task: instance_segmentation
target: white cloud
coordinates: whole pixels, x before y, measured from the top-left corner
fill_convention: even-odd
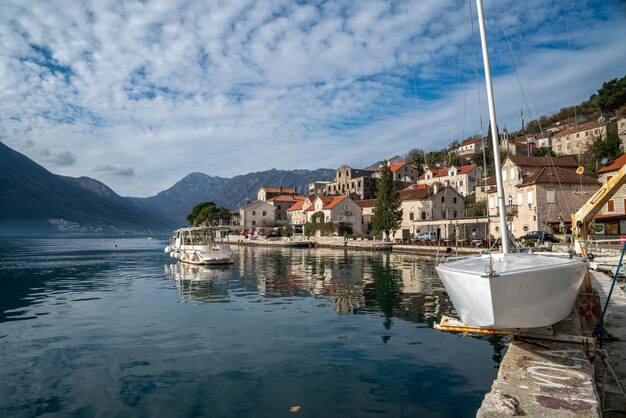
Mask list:
[[[42,158],[63,174],[78,176],[94,172],[121,195],[151,195],[170,186],[189,172],[200,171],[212,175],[229,176],[271,168],[335,168],[344,162],[358,167],[415,147],[434,149],[479,131],[472,70],[473,60],[466,2],[367,1],[300,4],[286,0],[278,2],[228,1],[217,2],[147,1],[36,2],[15,0],[2,3],[0,17],[0,136],[4,142],[35,159]],[[626,31],[620,23],[625,13],[619,3],[568,2],[569,41],[562,6],[535,0],[521,2],[497,2],[505,31],[511,37],[519,65],[525,65],[519,46],[518,32],[522,34],[539,115],[585,99],[607,79],[624,75],[626,59],[621,43]],[[489,4],[487,12],[500,124],[516,129],[519,109],[523,102],[496,16]],[[463,71],[460,83],[454,83],[460,61]],[[525,70],[521,72],[523,84],[528,89]],[[63,151],[42,155],[41,149]],[[419,97],[413,97],[413,76]]]

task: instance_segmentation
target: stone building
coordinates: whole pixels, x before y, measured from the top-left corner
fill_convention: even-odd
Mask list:
[[[451,232],[452,221],[465,218],[465,199],[457,190],[451,187],[439,188],[439,185],[429,186],[423,186],[415,185],[400,191],[400,198],[402,202],[403,217],[400,229],[394,234],[393,239],[413,239],[422,232],[429,232],[440,238],[447,238]]]
[[[623,185],[603,207],[596,218],[595,221],[597,231],[606,234],[626,234],[626,185]],[[626,162],[626,153],[602,169],[598,170],[599,180],[602,185],[606,184]]]
[[[374,174],[377,172],[372,170],[354,169],[345,164],[337,169],[334,181],[326,184],[326,195],[347,195],[354,194],[360,199],[371,199],[376,197],[377,186]]]
[[[467,165],[459,165],[441,169],[431,168],[427,169],[416,181],[417,184],[432,185],[439,183],[442,187],[447,186],[451,187],[458,191],[462,196],[467,196],[474,192],[475,185],[481,181],[482,173],[481,169],[477,166],[473,164]]]
[[[275,221],[288,221],[287,210],[295,203],[299,201],[304,201],[305,196],[296,194],[282,194],[270,198],[266,201],[276,208],[275,217]]]
[[[317,196],[310,207],[304,210],[306,218],[306,222],[312,222],[312,218],[315,213],[320,212],[324,213],[324,222],[336,224],[343,223],[351,226],[354,234],[359,234],[363,233],[362,211],[360,206],[352,199],[347,195],[341,195],[337,196]]]
[[[270,203],[261,200],[257,200],[252,202],[246,203],[243,207],[239,209],[240,219],[240,225],[244,227],[244,229],[251,229],[271,225],[275,222],[276,216],[276,208]]]
[[[363,232],[367,233],[371,232],[372,228],[372,220],[375,210],[377,199],[367,199],[365,200],[358,200],[356,203],[361,207],[362,213],[362,218]]]
[[[596,138],[605,138],[607,133],[606,125],[595,121],[591,121],[564,130],[555,134],[552,138],[552,149],[556,155],[579,155],[585,152]]]
[[[289,188],[281,186],[276,187],[272,187],[262,186],[259,190],[257,197],[258,200],[262,201],[266,201],[274,197],[281,195],[297,194],[297,188]]]
[[[549,221],[568,218],[586,202],[600,186],[599,182],[595,179],[584,175],[579,175],[573,170],[563,167],[545,166],[537,167],[532,172],[520,179],[508,180],[505,189],[505,196],[507,207],[507,220],[510,229],[514,236],[518,237],[535,230],[551,232],[547,228]],[[497,215],[499,210],[497,206],[497,190],[490,188],[489,197],[490,214]],[[492,234],[496,236],[500,236],[499,224],[494,222]],[[542,158],[540,157],[523,157],[527,158]]]

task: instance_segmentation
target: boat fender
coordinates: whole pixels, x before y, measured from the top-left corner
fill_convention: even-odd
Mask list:
[[[181,262],[182,261],[184,261],[188,260],[188,256],[187,253],[182,253],[180,257]]]
[[[173,251],[172,250],[169,254],[169,255],[171,258],[175,258],[176,253]]]
[[[198,261],[198,257],[195,253],[191,255],[189,259],[190,261],[194,262]]]
[[[166,253],[170,253],[171,251],[171,249],[169,245],[165,247],[164,252]]]

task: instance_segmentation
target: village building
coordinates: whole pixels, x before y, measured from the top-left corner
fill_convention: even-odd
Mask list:
[[[396,231],[392,238],[405,241],[410,239],[414,239],[421,233],[425,232],[438,239],[447,239],[454,230],[454,221],[465,217],[465,199],[458,191],[451,187],[440,188],[438,184],[433,186],[423,185],[415,185],[400,191],[400,196],[403,214],[400,228]]]
[[[308,184],[308,195],[312,195],[316,196],[325,194],[327,189],[327,187],[330,182],[328,181],[317,181]]]
[[[311,206],[307,207],[304,211],[307,223],[313,221],[313,216],[320,211],[324,216],[324,222],[328,223],[337,224],[342,223],[351,227],[354,234],[362,234],[363,230],[362,211],[360,206],[352,199],[347,195],[341,195],[337,196],[317,196]]]
[[[496,187],[496,176],[492,176],[482,180],[475,186],[474,197],[476,202],[480,201],[482,200],[486,202],[488,197],[488,190]]]
[[[551,148],[551,137],[549,132],[545,132],[543,133],[534,133],[517,136],[505,145],[501,145],[501,150],[511,155],[517,155],[532,156],[534,151],[541,148]]]
[[[577,125],[587,122],[587,117],[579,115],[575,117],[574,116],[558,121],[553,122],[546,130],[549,133],[556,133]]]
[[[258,200],[263,201],[267,201],[272,198],[281,195],[297,194],[297,188],[289,188],[281,186],[275,187],[270,187],[262,186],[259,190],[257,197]]]
[[[313,202],[316,197],[314,196],[308,196],[303,199],[295,202],[292,206],[288,208],[286,212],[287,216],[288,224],[293,227],[300,232],[302,232],[301,228],[307,221],[306,215],[306,211],[309,207],[313,206]]]
[[[579,155],[587,151],[595,139],[601,138],[605,138],[607,133],[606,125],[595,121],[591,121],[564,130],[555,134],[552,138],[552,149],[556,155]]]
[[[265,226],[273,225],[276,219],[276,207],[269,203],[261,200],[258,200],[246,203],[244,206],[239,209],[240,225],[245,229],[251,230],[252,229]]]
[[[481,180],[482,172],[480,168],[473,164],[468,165],[462,165],[439,169],[431,168],[427,169],[416,181],[417,184],[433,185],[438,183],[444,186],[449,186],[455,189],[463,196],[467,196],[474,192],[475,185]]]
[[[501,171],[503,178],[504,193],[509,227],[514,236],[518,237],[534,230],[545,230],[549,221],[556,219],[570,217],[572,212],[578,209],[601,185],[593,178],[575,173],[579,163],[570,158],[531,157],[523,156],[509,156],[503,164]],[[497,192],[496,187],[488,189],[488,206],[490,215],[498,215]],[[496,236],[500,235],[499,226],[495,223],[492,233]]]
[[[483,150],[483,142],[482,138],[478,137],[479,138],[470,138],[465,140],[459,147],[456,151],[457,155],[460,157],[471,155],[473,155]]]
[[[304,201],[305,196],[296,194],[282,194],[270,198],[266,201],[276,208],[275,217],[275,221],[288,221],[287,210],[295,203],[299,201]]]
[[[344,164],[336,170],[335,179],[326,185],[326,195],[347,195],[354,194],[360,199],[368,199],[375,198],[377,189],[377,180],[373,177],[376,171],[372,170],[354,169]]]
[[[362,213],[362,223],[363,227],[362,229],[364,233],[369,233],[372,229],[372,220],[375,212],[375,208],[377,203],[377,199],[368,199],[364,200],[359,200],[355,202],[361,207]]]

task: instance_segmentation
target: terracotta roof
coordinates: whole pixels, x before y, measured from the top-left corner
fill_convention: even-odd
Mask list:
[[[286,202],[293,201],[302,201],[304,200],[304,196],[300,195],[286,194],[282,194],[277,196],[276,196],[267,200],[268,201]]]
[[[481,140],[483,138],[477,137],[479,138],[474,138],[465,140],[461,145],[461,146],[470,145],[477,142]]]
[[[339,196],[333,197],[331,201],[327,204],[324,205],[323,209],[330,209],[334,207],[348,197],[349,196],[345,195],[343,196]]]
[[[265,187],[261,187],[261,189],[267,192],[272,193],[276,193],[293,194],[297,193],[296,188],[288,188],[280,186],[278,187],[267,187],[263,186]]]
[[[304,202],[304,200],[300,200],[296,202],[286,210],[289,211],[287,212],[292,211],[301,210],[303,206]]]
[[[323,205],[323,209],[324,208],[337,196],[316,196],[318,197],[312,201],[314,203],[316,199],[318,198],[322,201]],[[309,207],[304,211],[315,211],[315,206],[313,205]]]
[[[554,135],[554,138],[565,136],[573,133],[580,132],[596,128],[602,126],[595,121],[591,121],[564,130]]]
[[[618,158],[611,163],[610,165],[606,166],[599,170],[598,171],[599,175],[601,173],[616,171],[620,169],[625,163],[626,165],[626,154],[624,154]]]
[[[431,197],[435,194],[433,187],[427,187],[425,188],[407,188],[400,191],[400,200],[404,201],[409,200],[420,200],[427,199]]]
[[[599,185],[599,182],[595,179],[588,176],[578,174],[571,170],[569,170],[559,167],[543,167],[541,170],[528,178],[521,184],[517,186],[519,187],[534,184],[542,183],[543,184],[547,183],[590,184]]]
[[[403,167],[409,163],[407,163],[401,162],[403,163],[398,163],[390,165],[389,164],[389,169],[394,173]]]
[[[491,186],[496,185],[496,179],[495,175],[490,177],[489,177],[485,180],[483,180],[475,186],[486,186],[484,185]]]
[[[359,200],[355,202],[362,208],[376,207],[377,199],[367,199],[365,200]]]
[[[548,156],[538,157],[515,155],[508,157],[512,162],[519,166],[536,167],[557,166],[555,167],[573,167],[575,168],[579,166],[579,163],[573,159],[569,157],[550,157]]]

